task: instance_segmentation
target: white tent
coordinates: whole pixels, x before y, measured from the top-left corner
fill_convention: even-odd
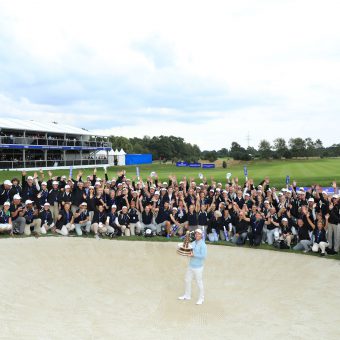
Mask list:
[[[107,159],[107,151],[103,150],[99,150],[101,151],[97,151],[96,154],[96,158],[99,159]]]
[[[110,165],[114,165],[114,161],[115,153],[113,149],[111,149],[108,153],[108,162]]]
[[[126,154],[122,148],[118,153],[117,155],[118,163],[119,166],[124,166],[125,164],[125,156]]]
[[[115,149],[114,154],[116,156],[120,155],[119,154],[119,153],[118,149]]]

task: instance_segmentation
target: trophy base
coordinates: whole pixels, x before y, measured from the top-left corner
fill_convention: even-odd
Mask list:
[[[185,256],[189,256],[192,251],[192,248],[191,247],[187,248],[185,248],[184,249],[183,244],[179,244],[177,249],[177,253],[180,255]]]

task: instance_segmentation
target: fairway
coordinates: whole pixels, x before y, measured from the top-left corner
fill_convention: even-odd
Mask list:
[[[259,183],[264,177],[269,176],[271,181],[271,185],[280,188],[285,186],[285,179],[288,174],[292,181],[296,179],[298,186],[309,186],[316,183],[326,187],[331,186],[331,182],[335,180],[340,182],[340,159],[289,160],[252,161],[246,162],[241,162],[237,164],[228,165],[227,170],[220,167],[213,169],[207,169],[183,167],[179,167],[169,164],[161,164],[156,162],[146,165],[139,165],[141,176],[145,181],[152,171],[156,171],[161,181],[167,181],[170,174],[175,175],[180,179],[185,175],[188,179],[193,177],[197,183],[201,182],[197,174],[202,173],[209,181],[212,176],[216,182],[226,183],[226,173],[231,172],[233,177],[239,177],[240,182],[244,183],[244,176],[243,169],[246,165],[248,169],[248,177],[254,179],[255,184]],[[136,176],[136,166],[125,166],[123,167],[112,167],[108,168],[108,172],[109,178],[116,176],[118,170],[125,169],[127,172],[127,177],[131,179]],[[17,171],[1,171],[0,176],[1,182],[16,176],[21,178],[21,173]],[[68,170],[53,170],[53,175],[68,175]],[[98,168],[97,177],[105,177],[102,168]],[[92,169],[84,169],[84,174],[88,175],[92,173]],[[44,175],[48,176],[46,170]],[[74,177],[77,170],[74,170]],[[29,170],[29,174],[34,173]]]

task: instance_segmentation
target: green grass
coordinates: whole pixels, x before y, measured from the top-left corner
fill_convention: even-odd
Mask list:
[[[185,176],[188,178],[193,177],[197,183],[201,182],[197,174],[202,173],[209,181],[211,176],[218,182],[226,183],[226,173],[231,172],[233,177],[239,177],[241,184],[244,180],[243,167],[247,165],[248,171],[248,177],[254,179],[255,184],[259,183],[264,177],[269,176],[272,185],[279,188],[285,186],[285,179],[288,174],[293,182],[293,179],[297,181],[298,186],[308,186],[316,183],[325,186],[331,186],[331,182],[335,180],[340,182],[340,159],[313,159],[309,160],[284,160],[256,161],[242,162],[238,164],[230,165],[225,170],[221,167],[214,169],[180,168],[173,165],[155,163],[147,165],[139,165],[140,172],[143,179],[150,175],[151,171],[157,171],[160,181],[167,181],[170,174],[175,175],[179,178]],[[10,179],[15,176],[20,178],[21,174],[17,171],[0,171],[0,181],[2,182],[6,179]],[[132,179],[136,174],[136,166],[125,166],[124,168],[127,172],[127,177]],[[110,167],[108,170],[109,178],[116,176],[117,172],[123,168],[120,167]],[[64,175],[68,176],[68,170],[54,170],[53,175]],[[97,174],[100,178],[104,176],[102,168],[98,168]],[[88,175],[92,173],[92,169],[84,169],[84,174]],[[28,175],[34,172],[28,171]],[[74,176],[77,170],[74,170]]]

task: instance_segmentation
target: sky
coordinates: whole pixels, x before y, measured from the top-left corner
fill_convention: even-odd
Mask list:
[[[203,150],[229,148],[233,140],[246,147],[250,136],[250,145],[256,147],[263,138],[271,142],[276,138],[310,137],[314,140],[320,138],[326,146],[340,142],[340,2],[336,0],[179,0],[156,0],[36,1],[0,0],[0,116],[50,122],[57,121],[92,130],[96,133],[132,137],[171,135],[183,137],[187,142],[196,144]]]

